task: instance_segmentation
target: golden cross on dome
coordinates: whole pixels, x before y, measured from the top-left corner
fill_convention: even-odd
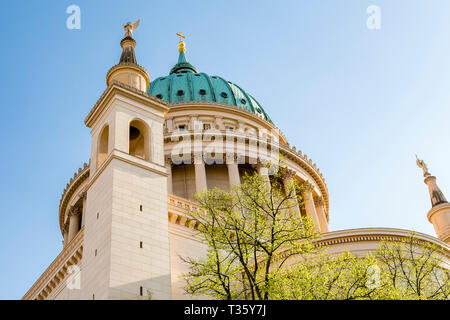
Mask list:
[[[180,32],[175,34],[180,37],[179,46],[179,50],[177,51],[181,52],[185,52],[186,51],[185,49],[185,45],[183,41],[186,37]]]
[[[181,32],[175,34],[180,37],[180,42],[184,41],[182,40],[186,38]]]

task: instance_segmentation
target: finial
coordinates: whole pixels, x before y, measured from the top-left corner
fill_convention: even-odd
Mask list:
[[[125,32],[124,38],[131,37],[129,38],[133,38],[132,33],[132,31],[136,30],[138,27],[140,23],[140,19],[139,19],[133,24],[132,24],[129,22],[126,23],[123,27],[125,31]]]
[[[428,170],[428,168],[426,164],[423,160],[420,160],[416,153],[416,162],[417,166],[423,170],[423,173],[424,177],[427,177],[431,175]]]
[[[182,52],[186,52],[185,45],[183,41],[186,37],[180,32],[175,34],[180,37],[179,46],[179,50],[177,51]]]

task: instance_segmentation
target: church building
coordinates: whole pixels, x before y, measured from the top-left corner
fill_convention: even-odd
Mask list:
[[[179,33],[178,61],[166,75],[151,79],[146,69],[138,64],[135,52],[136,42],[132,35],[140,22],[124,25],[125,35],[120,43],[122,50],[119,62],[106,73],[106,88],[83,122],[91,132],[91,151],[89,159],[70,179],[61,196],[58,219],[63,245],[60,253],[24,296],[25,300],[73,299],[147,299],[147,293],[151,293],[153,299],[190,299],[183,292],[184,281],[179,276],[189,270],[179,256],[201,257],[205,252],[205,248],[196,235],[196,223],[187,218],[185,210],[199,208],[193,196],[201,191],[216,187],[226,190],[239,183],[246,173],[257,172],[264,177],[272,174],[265,164],[281,156],[289,172],[284,185],[293,179],[307,186],[303,193],[304,205],[296,207],[298,215],[309,216],[322,235],[319,241],[328,246],[330,251],[336,253],[347,251],[360,256],[375,250],[382,239],[399,239],[408,237],[409,230],[386,228],[367,228],[343,230],[329,230],[330,210],[329,195],[325,179],[315,163],[295,147],[291,146],[269,117],[270,107],[264,109],[257,99],[234,82],[198,71],[202,66],[188,62],[183,34]],[[424,162],[418,159],[417,164],[422,168],[431,199],[431,210],[425,215],[435,228],[437,237],[417,233],[417,238],[440,246],[450,262],[450,206]]]

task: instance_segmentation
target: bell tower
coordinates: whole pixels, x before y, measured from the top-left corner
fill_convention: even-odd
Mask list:
[[[83,259],[81,271],[81,299],[147,299],[150,293],[154,299],[169,299],[171,295],[171,277],[169,259],[167,184],[167,172],[164,164],[163,147],[163,123],[168,107],[166,103],[147,94],[149,79],[147,71],[137,64],[134,50],[136,45],[131,32],[139,26],[139,21],[133,24],[128,23],[124,25],[125,35],[121,42],[122,52],[119,63],[110,69],[107,75],[107,87],[86,118],[85,123],[91,130],[92,141],[90,174],[87,190]]]
[[[423,160],[421,160],[416,156],[417,160],[416,161],[417,165],[423,170],[423,174],[425,178],[424,182],[428,187],[430,197],[432,206],[427,215],[429,222],[433,224],[436,233],[438,238],[450,245],[450,205],[446,199],[444,195],[438,186],[436,182],[436,177],[431,175],[428,170],[428,167]]]

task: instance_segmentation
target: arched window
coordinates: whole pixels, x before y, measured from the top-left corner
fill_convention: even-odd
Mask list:
[[[134,120],[130,123],[129,130],[129,154],[133,156],[138,157],[145,160],[150,160],[150,134],[148,126],[144,122],[140,120]]]
[[[109,125],[106,125],[101,132],[99,136],[98,142],[97,159],[97,167],[99,167],[106,159],[108,154],[109,134]]]

